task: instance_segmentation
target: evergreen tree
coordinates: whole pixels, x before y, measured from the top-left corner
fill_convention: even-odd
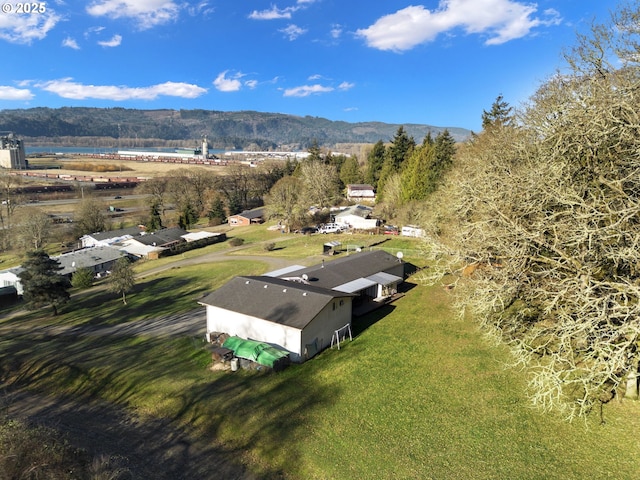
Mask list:
[[[363,182],[363,176],[359,166],[357,158],[355,156],[351,156],[346,158],[339,172],[340,179],[345,186],[351,184],[359,184]]]
[[[455,151],[455,141],[446,129],[437,136],[435,140],[425,138],[422,146],[415,149],[407,161],[406,167],[402,170],[402,198],[404,202],[415,200],[423,200],[436,190],[452,164]]]
[[[407,161],[407,164],[401,175],[401,179],[402,201],[407,202],[413,200],[423,200],[431,193],[435,190],[433,166],[436,158],[435,151],[435,147],[431,145],[425,145],[415,149],[410,157]]]
[[[423,140],[423,146],[429,145],[433,145],[434,143],[434,141],[432,137],[431,131],[429,131]]]
[[[318,144],[317,140],[314,139],[312,145],[308,148],[307,152],[308,150],[309,155],[306,160],[313,161],[323,161],[322,155],[321,154],[321,150]]]
[[[180,228],[187,230],[198,221],[199,218],[196,210],[190,202],[187,202],[184,206],[180,215],[178,223]]]
[[[66,303],[70,297],[68,290],[70,287],[69,279],[58,272],[62,269],[58,261],[51,259],[47,253],[42,250],[27,252],[27,259],[22,265],[23,270],[18,275],[23,288],[23,296],[28,308],[34,309],[49,305],[52,306],[54,315],[58,314],[58,307]]]
[[[380,175],[385,156],[385,147],[381,139],[375,145],[367,157],[367,169],[365,177],[365,181],[376,189]]]
[[[408,136],[403,126],[400,126],[393,139],[390,146],[386,149],[385,161],[389,161],[394,172],[400,171],[405,161],[409,156],[416,145],[416,144],[413,138]]]
[[[384,187],[385,183],[393,174],[401,172],[403,166],[406,160],[411,154],[416,145],[414,139],[408,136],[403,126],[400,126],[392,141],[390,146],[385,150],[385,156],[377,186],[379,199],[381,199],[380,195],[384,192]]]
[[[440,182],[453,163],[453,159],[456,150],[455,141],[446,128],[444,131],[437,136],[434,142],[435,154],[434,162],[431,168],[433,171],[433,177],[435,182]]]
[[[512,114],[512,109],[506,101],[504,101],[503,96],[500,94],[493,103],[490,112],[483,110],[482,119],[482,125],[483,131],[493,127],[506,126],[511,125],[513,119]]]
[[[155,231],[159,230],[163,228],[162,219],[160,211],[160,206],[156,200],[151,204],[150,211],[150,216],[149,221],[147,226],[150,231]]]
[[[212,201],[207,216],[209,220],[209,225],[219,225],[226,222],[226,214],[223,200],[217,195]]]

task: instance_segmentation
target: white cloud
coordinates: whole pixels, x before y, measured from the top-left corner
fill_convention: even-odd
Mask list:
[[[341,36],[343,32],[343,27],[338,24],[334,24],[336,25],[332,25],[332,27],[330,31],[330,36],[334,39],[339,39]]]
[[[35,40],[43,40],[51,30],[62,20],[61,16],[57,14],[51,9],[47,9],[44,13],[32,14],[28,15],[15,13],[0,13],[0,39],[5,40],[11,43],[22,44],[30,44]]]
[[[332,91],[335,89],[332,87],[325,86],[318,84],[312,85],[305,85],[292,88],[284,90],[284,97],[306,97],[315,94],[327,93]]]
[[[257,87],[258,83],[258,81],[256,80],[247,80],[249,81],[245,81],[244,85],[250,89],[254,89]]]
[[[468,34],[479,34],[488,36],[486,45],[497,45],[528,35],[532,29],[542,25],[546,26],[559,24],[561,20],[556,10],[545,10],[543,18],[533,16],[537,11],[537,5],[510,0],[441,0],[437,9],[432,11],[421,5],[407,7],[396,12],[379,18],[374,24],[365,29],[357,30],[356,35],[365,39],[369,46],[382,50],[401,51],[408,50],[418,45],[432,41],[440,34],[460,27]]]
[[[62,42],[62,46],[63,46],[77,50],[81,49],[80,48],[76,40],[70,37],[66,37]]]
[[[260,20],[289,19],[291,18],[293,12],[294,12],[298,9],[295,7],[288,7],[284,9],[280,9],[274,5],[271,9],[260,11],[255,10],[249,14],[249,19]]]
[[[279,30],[279,32],[284,33],[287,38],[291,41],[295,40],[300,36],[307,32],[307,30],[301,28],[294,24],[290,24],[285,28]]]
[[[227,70],[220,73],[213,82],[213,84],[217,90],[224,92],[232,92],[240,90],[242,86],[240,79],[243,75],[242,73],[233,74],[231,77],[227,77],[228,70]]]
[[[20,89],[13,87],[0,85],[0,100],[20,100],[18,101],[30,100],[34,97],[33,93],[28,89]]]
[[[127,18],[133,19],[141,29],[149,29],[159,25],[168,23],[176,19],[181,8],[171,0],[96,0],[86,8],[87,13],[96,17],[107,17],[112,19]]]
[[[91,35],[94,34],[98,34],[107,28],[103,26],[95,26],[87,29],[84,33],[84,37],[87,38]]]
[[[207,17],[212,15],[215,11],[215,7],[211,6],[208,1],[202,1],[194,5],[186,5],[187,13],[192,16]]]
[[[313,4],[317,0],[297,0],[297,6],[291,6],[280,9],[276,5],[272,5],[270,9],[260,11],[256,10],[252,11],[249,15],[248,18],[256,20],[267,20],[288,19],[292,19],[292,14],[302,9],[306,9],[309,5]]]
[[[116,47],[120,45],[122,41],[122,36],[117,34],[107,41],[98,41],[97,43],[102,46],[105,47]]]
[[[65,78],[36,84],[35,86],[44,90],[58,95],[64,98],[78,100],[89,99],[97,99],[118,101],[135,100],[153,100],[160,96],[171,96],[185,98],[197,98],[208,91],[196,85],[178,82],[167,82],[146,87],[134,87],[102,85],[104,86],[86,85],[75,82],[70,78]]]
[[[346,82],[342,82],[337,88],[344,91],[349,90],[355,86],[355,84],[353,83],[348,82],[344,81]]]

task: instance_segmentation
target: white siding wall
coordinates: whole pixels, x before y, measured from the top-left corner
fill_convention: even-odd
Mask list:
[[[11,272],[0,272],[0,287],[14,286],[16,289],[18,295],[22,295],[23,291],[21,283],[19,277],[15,273]]]
[[[255,340],[280,346],[291,352],[291,357],[293,361],[300,358],[301,352],[300,330],[264,320],[256,317],[249,316],[212,306],[206,306],[207,320],[207,333],[216,332],[225,333],[247,339]]]
[[[302,332],[301,345],[302,354],[306,345],[317,341],[318,352],[330,346],[331,342],[331,338],[334,331],[350,323],[352,315],[352,297],[346,297],[344,298],[336,298],[323,309],[307,326]]]
[[[361,229],[372,229],[376,228],[377,223],[377,219],[366,219],[356,215],[347,215],[343,216],[337,215],[335,221],[340,224],[345,225],[349,225],[354,228]]]

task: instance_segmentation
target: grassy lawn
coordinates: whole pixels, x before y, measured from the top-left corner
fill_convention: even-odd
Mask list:
[[[163,416],[194,429],[201,436],[221,441],[225,449],[251,463],[263,479],[283,474],[287,479],[575,479],[634,478],[640,468],[637,434],[640,423],[640,402],[613,402],[605,408],[606,424],[600,425],[595,415],[585,423],[570,424],[531,408],[525,397],[526,380],[521,372],[505,368],[508,352],[488,345],[471,321],[463,321],[452,315],[447,294],[441,287],[414,286],[397,303],[354,321],[354,341],[345,343],[341,349],[327,350],[306,364],[293,366],[278,374],[251,372],[222,373],[209,371],[210,359],[199,337],[176,340],[49,337],[46,342],[34,342],[34,337],[15,334],[0,337],[0,372],[7,383],[15,381],[56,393],[101,397],[150,417]],[[197,308],[194,299],[236,275],[264,272],[264,264],[240,260],[173,269],[144,279],[125,307],[114,297],[96,291],[69,305],[58,319],[42,318],[45,322],[108,324]],[[296,243],[311,240],[295,238],[281,250],[301,248]]]

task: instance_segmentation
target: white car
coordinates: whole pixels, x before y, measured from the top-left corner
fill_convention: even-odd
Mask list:
[[[329,223],[321,226],[318,232],[319,233],[325,234],[334,233],[339,233],[343,230],[342,229],[340,225],[335,223]]]

